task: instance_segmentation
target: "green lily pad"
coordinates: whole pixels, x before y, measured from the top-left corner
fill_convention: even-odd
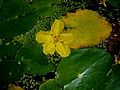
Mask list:
[[[25,90],[19,86],[15,86],[14,84],[9,84],[8,89],[9,90]]]
[[[40,9],[39,12],[39,16],[43,17],[46,16],[51,17],[55,15],[58,10],[59,12],[59,7],[53,5],[45,8]]]
[[[23,34],[32,29],[32,27],[36,24],[38,16],[38,14],[34,12],[31,12],[31,13],[25,16],[19,17],[13,20],[7,21],[0,24],[0,37],[2,38],[7,37],[11,37],[11,38],[17,35]]]
[[[25,1],[19,0],[4,0],[3,8],[2,9],[0,13],[0,22],[3,23],[3,21],[9,20],[10,19],[14,19],[18,16],[20,15],[24,15],[32,11],[32,7],[27,3],[23,2]]]
[[[46,74],[50,72],[54,71],[54,67],[50,62],[49,64],[47,56],[43,54],[43,49],[41,45],[39,44],[35,44],[33,45],[28,45],[24,47],[19,51],[17,52],[16,56],[16,60],[19,61],[23,61],[26,65],[27,66],[25,72],[29,74],[32,74],[35,75],[33,74],[38,75],[36,74],[42,75]]]
[[[111,33],[112,29],[112,28],[109,22],[105,20],[105,18],[101,16],[96,12],[91,10],[87,10],[88,9],[84,10],[78,10],[77,12],[73,13],[69,13],[61,19],[64,21],[65,25],[67,28],[66,32],[74,35],[74,39],[73,42],[70,43],[69,47],[73,48],[77,48],[88,47],[94,46],[98,44],[102,41],[103,41],[109,37]]]
[[[73,51],[70,55],[62,60],[59,64],[56,71],[57,75],[55,80],[62,88],[64,85],[64,89],[67,90],[93,90],[91,89],[100,90],[104,90],[100,88],[103,88],[105,85],[105,81],[107,81],[107,72],[109,71],[111,64],[111,57],[108,53],[103,50],[96,48],[86,48],[82,49],[77,49]],[[99,87],[100,84],[103,87]]]
[[[0,84],[8,84],[13,82],[19,80],[22,75],[23,75],[25,68],[25,64],[22,63],[24,62],[20,62],[13,60],[2,60],[0,63]]]
[[[0,9],[1,9],[3,4],[3,0],[0,0]]]
[[[54,80],[55,79],[51,79],[45,82],[46,83],[41,84],[39,90],[62,90],[57,84]]]
[[[109,3],[114,6],[120,9],[120,0],[108,0]]]
[[[119,90],[120,88],[120,65],[116,65],[114,66],[113,66],[112,70],[109,77],[110,77],[110,79],[108,83],[107,82],[107,86],[105,90]]]
[[[6,59],[14,59],[17,51],[23,46],[19,43],[14,43],[10,40],[9,39],[5,40],[7,39],[4,40],[0,39],[2,40],[2,44],[0,46],[0,54],[1,58]]]
[[[33,0],[31,3],[32,6],[37,9],[41,9],[42,8],[51,6],[52,4],[59,3],[61,1],[59,0]]]
[[[38,11],[40,16],[53,16],[54,15],[57,10],[58,12],[58,6],[57,8],[55,4],[59,3],[61,1],[59,0],[33,0],[31,3],[32,7],[37,11]]]

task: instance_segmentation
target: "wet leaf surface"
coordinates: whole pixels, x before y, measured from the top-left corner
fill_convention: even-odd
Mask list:
[[[43,50],[41,45],[37,44],[33,44],[35,45],[30,45],[24,46],[21,50],[17,52],[16,56],[16,60],[19,61],[23,61],[26,65],[27,66],[25,70],[25,71],[27,74],[38,75],[44,75],[52,71],[54,71],[54,66],[50,63],[49,62],[47,57],[44,53],[43,55],[43,51],[41,50]]]
[[[102,41],[103,41],[109,37],[112,30],[112,28],[109,22],[105,20],[105,18],[101,16],[96,12],[89,10],[78,10],[77,12],[73,13],[69,13],[65,16],[63,17],[63,21],[64,21],[67,28],[68,28],[67,31],[69,33],[73,34],[74,36],[74,40],[69,46],[73,48],[77,48],[86,47],[93,46],[98,44]]]
[[[0,74],[1,72],[0,77],[0,82],[1,80],[0,84],[8,84],[20,79],[20,78],[23,74],[25,69],[25,64],[23,62],[19,62],[14,60],[2,60],[0,63]]]
[[[75,50],[71,53],[69,57],[64,58],[59,64],[57,68],[57,75],[55,80],[60,86],[64,86],[65,88],[65,90],[83,90],[81,89],[88,90],[95,89],[95,90],[100,88],[99,85],[101,85],[102,86],[100,90],[105,87],[105,81],[107,81],[107,72],[108,72],[110,68],[112,63],[111,62],[111,57],[108,53],[103,50],[96,48],[84,48],[86,49],[81,49]],[[96,83],[96,85],[93,84]],[[66,85],[67,84],[69,85]]]

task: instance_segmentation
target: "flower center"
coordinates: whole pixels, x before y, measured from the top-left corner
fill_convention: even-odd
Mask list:
[[[58,42],[58,37],[54,36],[54,38],[53,36],[54,42]]]

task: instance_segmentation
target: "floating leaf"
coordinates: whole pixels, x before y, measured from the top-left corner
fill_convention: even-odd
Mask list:
[[[36,24],[38,15],[36,14],[38,13],[32,12],[31,13],[25,16],[21,17],[19,17],[15,19],[1,23],[0,24],[0,36],[1,38],[8,37],[13,37],[17,35],[23,34],[28,31],[31,30],[32,27]]]
[[[115,65],[115,67],[114,65],[110,74],[110,80],[107,84],[107,86],[105,90],[119,90],[120,88],[120,65]]]
[[[16,86],[13,84],[9,84],[8,90],[24,90],[24,89],[18,86]]]
[[[43,0],[45,1],[41,0],[43,1],[39,0],[33,0],[31,3],[31,4],[34,8],[39,9],[47,7],[49,7],[53,4],[60,2],[60,0]]]
[[[120,9],[120,0],[108,0],[109,3],[114,6]]]
[[[0,22],[3,23],[3,21],[10,20],[8,19],[13,19],[18,16],[21,15],[21,16],[26,14],[32,11],[32,7],[30,7],[30,5],[21,0],[4,0],[3,8],[2,9],[0,13]]]
[[[56,4],[60,2],[60,0],[33,0],[31,3],[32,7],[36,9],[39,13],[40,16],[53,16],[58,9],[59,8],[54,5],[55,4]]]
[[[54,80],[55,79],[51,79],[47,81],[41,85],[40,86],[40,90],[62,90],[57,84]]]
[[[1,9],[3,4],[3,0],[0,0],[0,9]]]
[[[111,64],[111,57],[108,53],[103,50],[96,48],[87,48],[83,49],[77,49],[73,51],[70,55],[62,60],[59,64],[57,68],[57,75],[55,80],[57,83],[58,84],[63,87],[64,85],[65,89],[66,90],[92,90],[92,87],[95,90],[104,90],[102,89],[105,85],[105,81],[107,81],[107,72],[109,71]],[[102,87],[98,86],[101,85]],[[69,85],[66,85],[67,84]]]
[[[27,3],[21,0],[5,0],[2,8],[0,14],[0,38],[4,38],[4,37],[6,38],[11,37],[11,38],[17,35],[23,34],[28,31],[31,30],[32,27],[36,24],[38,17],[38,13],[32,9],[32,6],[31,6]]]
[[[110,24],[106,21],[104,17],[100,16],[97,12],[89,10],[80,10],[75,13],[68,13],[67,15],[62,18],[65,23],[66,27],[68,28],[67,31],[68,33],[72,33],[74,36],[74,40],[70,45],[70,47],[75,48],[85,47],[97,45],[98,44],[102,41],[108,38],[111,32],[112,28]]]
[[[22,45],[18,43],[14,43],[8,39],[6,40],[2,40],[2,45],[0,45],[0,54],[1,58],[6,59],[14,59],[15,57],[16,52],[22,47]]]
[[[20,78],[23,74],[25,69],[25,64],[22,63],[24,62],[20,62],[13,60],[2,60],[0,63],[0,85],[1,83],[4,84],[13,83],[11,82],[16,81],[20,79]]]
[[[35,45],[28,45],[24,47],[19,51],[17,52],[16,59],[18,61],[23,61],[26,65],[27,66],[25,72],[29,74],[38,74],[43,75],[48,73],[52,71],[54,71],[54,69],[53,65],[51,65],[48,61],[48,60],[47,56],[43,54],[43,50],[41,45],[37,44],[33,44]]]

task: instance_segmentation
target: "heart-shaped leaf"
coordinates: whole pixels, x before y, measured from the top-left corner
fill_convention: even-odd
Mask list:
[[[64,89],[67,90],[93,90],[91,89],[100,90],[98,89],[103,90],[102,88],[105,86],[105,81],[107,81],[107,72],[109,71],[111,64],[111,57],[108,53],[103,50],[96,48],[86,48],[82,49],[77,49],[72,52],[69,57],[64,58],[59,64],[57,68],[57,75],[55,80],[62,88],[64,85]],[[99,87],[100,84],[103,87]],[[67,84],[69,85],[66,85]]]
[[[62,90],[57,84],[54,80],[55,79],[51,79],[47,81],[41,85],[40,86],[40,90]]]
[[[41,45],[39,44],[36,44],[32,45],[28,45],[24,47],[19,51],[17,52],[16,59],[18,61],[23,61],[26,65],[27,66],[25,72],[29,74],[38,74],[43,75],[48,73],[55,70],[54,69],[54,68],[52,64],[48,62],[48,60],[47,56],[43,54],[43,50]]]
[[[33,0],[31,3],[32,7],[34,8],[38,11],[40,16],[53,16],[58,9],[59,8],[54,5],[60,2],[60,0]]]
[[[108,0],[109,3],[114,6],[120,9],[120,0]]]
[[[32,7],[27,3],[23,2],[25,1],[19,0],[4,0],[4,3],[2,9],[0,13],[0,23],[3,23],[3,21],[10,20],[10,19],[14,19],[18,16],[21,15],[21,16],[26,14],[32,11]]]
[[[1,38],[2,41],[0,42],[2,42],[0,46],[0,54],[1,58],[6,59],[14,59],[15,57],[16,52],[23,46],[19,43],[14,43],[10,40],[8,39],[2,40]]]
[[[1,9],[3,4],[3,0],[0,0],[0,11]]]
[[[31,30],[32,27],[36,24],[38,15],[36,14],[38,13],[32,12],[31,13],[22,17],[19,17],[15,19],[8,21],[6,21],[2,23],[0,23],[0,36],[1,38],[8,37],[13,37],[17,35],[23,34],[28,31]]]
[[[19,62],[14,60],[2,60],[0,63],[0,84],[6,84],[11,83],[20,79],[20,78],[23,74],[25,69],[25,64],[23,62]]]
[[[110,80],[107,84],[107,86],[105,90],[119,90],[120,88],[120,65],[117,65],[113,66],[113,67],[110,74]]]
[[[32,6],[31,6],[27,3],[21,0],[5,0],[2,8],[0,14],[0,38],[11,37],[11,38],[17,35],[23,34],[28,31],[36,24],[38,16],[38,13],[32,9]]]
[[[13,84],[9,84],[8,90],[24,90],[24,89],[18,86],[16,86]]]
[[[61,19],[65,22],[65,26],[67,27],[67,31],[65,31],[74,35],[74,39],[69,46],[72,48],[78,48],[92,46],[99,44],[100,42],[108,38],[112,30],[112,28],[110,24],[109,25],[108,21],[106,21],[104,17],[100,16],[97,12],[90,10],[79,10],[75,13],[69,13]]]

